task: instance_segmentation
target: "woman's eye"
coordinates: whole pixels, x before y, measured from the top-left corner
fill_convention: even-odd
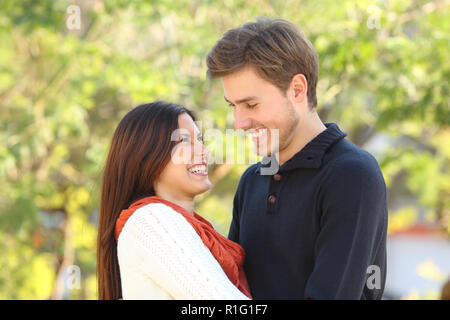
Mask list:
[[[185,137],[185,138],[180,139],[179,142],[190,142],[190,138]]]
[[[251,109],[256,107],[258,104],[257,103],[252,105],[250,104],[247,105],[249,109],[250,108]]]
[[[231,103],[227,104],[231,107],[234,107],[234,104]]]

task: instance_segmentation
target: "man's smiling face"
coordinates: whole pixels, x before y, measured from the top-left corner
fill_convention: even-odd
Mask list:
[[[233,107],[233,111],[235,123],[235,129],[241,129],[252,135],[252,139],[254,143],[258,155],[265,155],[265,146],[267,146],[268,155],[271,155],[273,151],[282,150],[290,144],[294,136],[300,117],[293,104],[279,88],[262,78],[250,67],[246,67],[240,70],[221,78],[224,90],[224,96],[226,101]],[[271,129],[278,129],[279,139],[271,142]]]

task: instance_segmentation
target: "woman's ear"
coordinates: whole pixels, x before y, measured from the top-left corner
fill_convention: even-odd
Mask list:
[[[293,97],[294,102],[300,103],[305,101],[307,96],[307,82],[306,77],[302,74],[297,74],[292,77],[292,78],[289,90],[291,91],[292,99]]]

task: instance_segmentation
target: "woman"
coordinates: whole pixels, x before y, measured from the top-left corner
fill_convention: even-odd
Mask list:
[[[201,134],[194,122],[194,117],[190,111],[178,105],[160,101],[139,106],[128,113],[120,122],[114,134],[104,173],[99,218],[99,228],[97,250],[97,267],[99,299],[200,299],[247,299],[251,297],[243,269],[244,251],[240,246],[217,233],[210,223],[194,212],[194,197],[208,190],[211,186],[207,172],[208,151],[203,144]]]

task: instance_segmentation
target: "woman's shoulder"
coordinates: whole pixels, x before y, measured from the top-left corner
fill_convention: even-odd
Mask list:
[[[162,214],[167,213],[171,215],[178,214],[175,210],[168,205],[163,203],[149,203],[139,208],[134,212],[133,216],[136,215],[152,215],[157,216]]]
[[[210,253],[197,233],[190,223],[181,214],[165,204],[157,203],[152,203],[139,208],[133,213],[125,224],[118,238],[118,252],[119,260],[123,262],[125,260],[134,261],[134,259],[146,261],[164,259],[169,255],[180,257],[185,255],[192,256],[197,256],[203,263],[207,263],[210,257],[204,258]]]
[[[138,233],[142,236],[146,234],[154,236],[158,235],[163,236],[172,234],[178,237],[182,235],[194,236],[195,231],[186,219],[178,212],[169,206],[163,203],[150,203],[139,208],[127,219],[120,234],[119,239],[124,234],[134,234]]]
[[[150,203],[139,208],[129,217],[125,225],[130,224],[136,223],[136,222],[140,224],[144,223],[149,224],[162,224],[164,225],[174,223],[174,220],[179,221],[183,221],[182,215],[177,212],[169,206],[163,203]]]

